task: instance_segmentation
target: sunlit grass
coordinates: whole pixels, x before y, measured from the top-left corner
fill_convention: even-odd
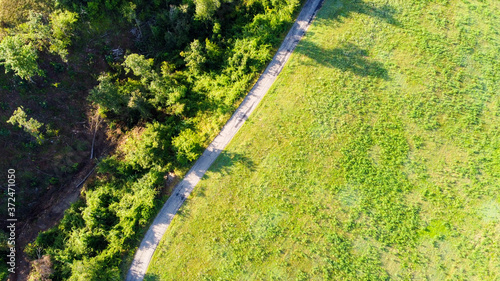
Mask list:
[[[367,279],[494,280],[500,278],[500,198],[498,194],[500,183],[500,111],[498,62],[500,58],[500,4],[496,1],[326,1],[317,18],[273,87],[259,107],[197,187],[172,224],[156,253],[147,280],[280,280]]]

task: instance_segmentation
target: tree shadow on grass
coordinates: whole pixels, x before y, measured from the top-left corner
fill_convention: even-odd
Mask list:
[[[353,73],[358,76],[365,77],[374,77],[389,80],[388,71],[384,68],[382,63],[376,61],[372,61],[369,59],[367,50],[359,48],[359,47],[353,44],[349,43],[339,48],[329,49],[325,49],[307,40],[305,40],[300,43],[301,47],[296,49],[296,52],[304,55],[314,60],[318,63],[325,66],[338,69],[342,71],[348,71]]]
[[[241,163],[243,165],[251,171],[254,171],[255,167],[254,162],[249,158],[245,155],[241,153],[236,153],[230,152],[223,150],[217,158],[216,160],[211,166],[209,170],[210,172],[222,175],[228,175],[233,168],[234,168],[237,163]],[[201,197],[205,197],[205,188],[202,186],[197,186],[195,192],[196,196]],[[207,179],[211,177],[207,173],[206,172],[202,179]]]
[[[210,169],[212,172],[224,174],[224,175],[229,173],[236,163],[241,163],[251,171],[254,171],[255,165],[253,161],[243,153],[238,153],[228,152],[227,150],[223,150],[219,156],[217,160]]]
[[[396,26],[400,26],[400,24],[394,17],[397,11],[391,6],[384,4],[380,5],[373,3],[369,3],[359,0],[337,0],[333,2],[331,7],[327,13],[323,14],[324,16],[320,20],[333,20],[342,21],[342,18],[350,17],[352,13],[364,14],[381,20],[385,22]]]
[[[232,169],[239,163],[243,165],[251,171],[254,171],[254,162],[249,158],[243,154],[239,153],[234,153],[223,150],[218,156],[216,160],[209,169],[210,172],[225,175],[229,174]],[[195,197],[205,197],[206,188],[202,185],[198,184],[194,189],[190,196]],[[185,218],[190,216],[190,209],[182,207],[176,212],[177,216]],[[178,186],[170,196],[178,196],[185,200],[185,195],[178,191],[177,191]],[[211,177],[206,173],[202,177],[202,179],[207,179]],[[198,173],[198,176],[201,176],[202,170],[196,171],[195,169],[195,173]],[[182,185],[182,182],[178,183]]]
[[[144,277],[144,281],[157,281],[161,280],[159,276],[156,274],[150,273],[146,273],[146,275]]]

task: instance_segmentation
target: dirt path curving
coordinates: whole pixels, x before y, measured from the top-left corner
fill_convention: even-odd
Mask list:
[[[134,281],[143,280],[152,257],[160,241],[178,210],[211,165],[242,126],[252,112],[257,106],[272,85],[298,43],[304,35],[322,2],[322,0],[307,0],[295,23],[285,38],[273,59],[249,93],[218,135],[208,147],[185,176],[183,180],[176,186],[171,196],[164,205],[148,230],[139,247],[135,255],[126,278],[127,281]]]

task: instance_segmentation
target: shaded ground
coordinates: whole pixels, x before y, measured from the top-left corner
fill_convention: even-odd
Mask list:
[[[90,159],[93,139],[96,126],[95,109],[91,108],[86,98],[90,89],[97,83],[95,76],[109,67],[105,58],[109,53],[107,50],[114,48],[133,49],[133,40],[128,30],[122,30],[85,42],[79,42],[72,51],[66,64],[55,57],[41,59],[51,62],[40,67],[46,71],[47,77],[34,79],[33,83],[21,81],[9,74],[0,74],[0,144],[2,152],[0,163],[0,172],[12,168],[16,170],[17,231],[18,275],[12,276],[10,280],[26,280],[29,272],[29,263],[22,250],[26,244],[33,241],[40,231],[44,231],[57,224],[63,216],[65,210],[80,197],[81,186],[77,187],[95,166],[97,159],[113,152],[116,141],[120,136],[119,128],[111,133],[104,121],[100,123],[95,137],[94,152],[94,159]],[[54,135],[47,137],[43,144],[39,145],[34,143],[32,138],[25,132],[5,122],[18,106],[23,106],[29,117],[37,120],[58,132]],[[6,207],[1,207],[0,216],[5,217]],[[0,183],[2,191],[6,190],[4,183]],[[3,195],[1,205],[7,206]],[[3,229],[5,229],[5,220],[2,220]]]

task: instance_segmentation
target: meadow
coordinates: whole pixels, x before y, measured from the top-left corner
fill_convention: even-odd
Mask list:
[[[500,279],[500,119],[500,2],[491,0],[407,1],[386,0],[358,1],[326,0],[317,17],[266,97],[197,187],[175,218],[156,252],[146,280],[494,280]]]

